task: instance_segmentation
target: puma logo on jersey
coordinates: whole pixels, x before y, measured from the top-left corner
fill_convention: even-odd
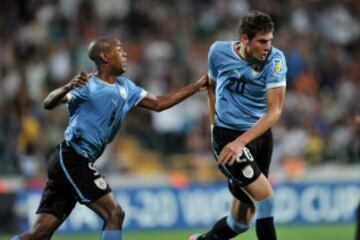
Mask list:
[[[262,70],[262,66],[258,64],[253,64],[251,68],[251,72],[253,76],[254,76],[258,75],[261,71]]]
[[[255,68],[252,68],[251,71],[253,76],[255,76],[259,74],[259,70],[258,72]]]

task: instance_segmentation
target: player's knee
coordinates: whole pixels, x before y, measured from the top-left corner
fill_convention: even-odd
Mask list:
[[[121,207],[119,206],[110,211],[108,222],[112,222],[115,225],[119,227],[121,227],[125,217],[125,213]]]
[[[254,200],[257,202],[259,202],[272,197],[273,193],[272,189],[268,189],[270,190],[265,190],[258,194],[255,194],[255,196]]]
[[[256,203],[256,213],[257,219],[262,219],[266,218],[273,217],[274,207],[274,200],[273,196],[271,196],[269,197],[264,199]]]
[[[252,195],[253,199],[255,202],[259,202],[264,200],[273,196],[273,190],[270,184],[266,184],[268,185],[262,187]]]
[[[123,222],[125,217],[125,211],[119,206],[116,211],[117,212],[116,215],[118,216],[115,216],[119,219],[121,226]]]
[[[236,233],[240,234],[248,230],[249,228],[249,223],[242,223],[238,221],[230,215],[226,218],[226,222],[230,229]]]

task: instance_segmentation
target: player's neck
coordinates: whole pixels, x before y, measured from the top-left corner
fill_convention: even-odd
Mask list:
[[[250,56],[246,51],[246,47],[242,44],[241,43],[240,41],[239,43],[235,45],[235,50],[237,54],[238,54],[240,58],[246,62],[251,63],[259,61],[255,59]]]
[[[116,82],[117,75],[114,74],[110,72],[103,69],[98,69],[98,73],[96,75],[99,79],[108,83],[112,84]]]
[[[97,75],[97,78],[101,80],[110,84],[112,84],[116,83],[116,78],[115,76],[103,75],[99,75],[101,74]]]
[[[248,61],[247,57],[246,56],[245,46],[243,45],[239,42],[239,43],[235,45],[235,48],[236,52],[242,60],[247,61]]]

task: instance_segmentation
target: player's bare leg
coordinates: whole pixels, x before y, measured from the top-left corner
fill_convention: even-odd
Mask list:
[[[104,223],[102,235],[100,240],[117,240],[121,239],[121,232],[122,226],[125,216],[124,212],[117,202],[112,192],[110,192],[89,205],[89,207],[94,211],[103,219]]]
[[[250,225],[255,214],[255,207],[253,204],[243,203],[239,200],[237,198],[233,198],[230,212],[232,217],[235,221],[248,226]]]
[[[46,213],[43,213],[39,214],[35,223],[31,230],[28,231],[21,234],[16,237],[12,238],[12,240],[47,240],[51,239],[52,236],[56,229],[60,226],[62,222],[58,218],[51,214]]]
[[[248,195],[254,200],[256,201],[260,201],[265,199],[273,195],[272,187],[269,182],[267,178],[262,174],[254,181],[247,186],[243,188]]]
[[[276,240],[277,238],[274,222],[273,213],[273,196],[272,198],[273,193],[272,188],[267,178],[262,174],[257,180],[248,186],[244,188],[249,195],[253,197],[256,207],[257,214],[256,225],[256,233],[259,240]]]

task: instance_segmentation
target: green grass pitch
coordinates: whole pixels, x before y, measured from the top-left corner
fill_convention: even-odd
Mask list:
[[[302,226],[298,225],[290,226],[279,226],[277,229],[279,240],[354,240],[355,225],[347,225],[306,225]],[[193,232],[197,232],[198,231],[184,230],[171,230],[169,231],[140,231],[136,232],[132,231],[125,232],[123,236],[123,240],[187,240],[189,235]],[[57,234],[51,239],[56,240],[99,240],[99,234]],[[236,240],[256,240],[254,228],[251,229],[251,230],[236,238]],[[0,240],[9,240],[12,236],[1,236]]]

